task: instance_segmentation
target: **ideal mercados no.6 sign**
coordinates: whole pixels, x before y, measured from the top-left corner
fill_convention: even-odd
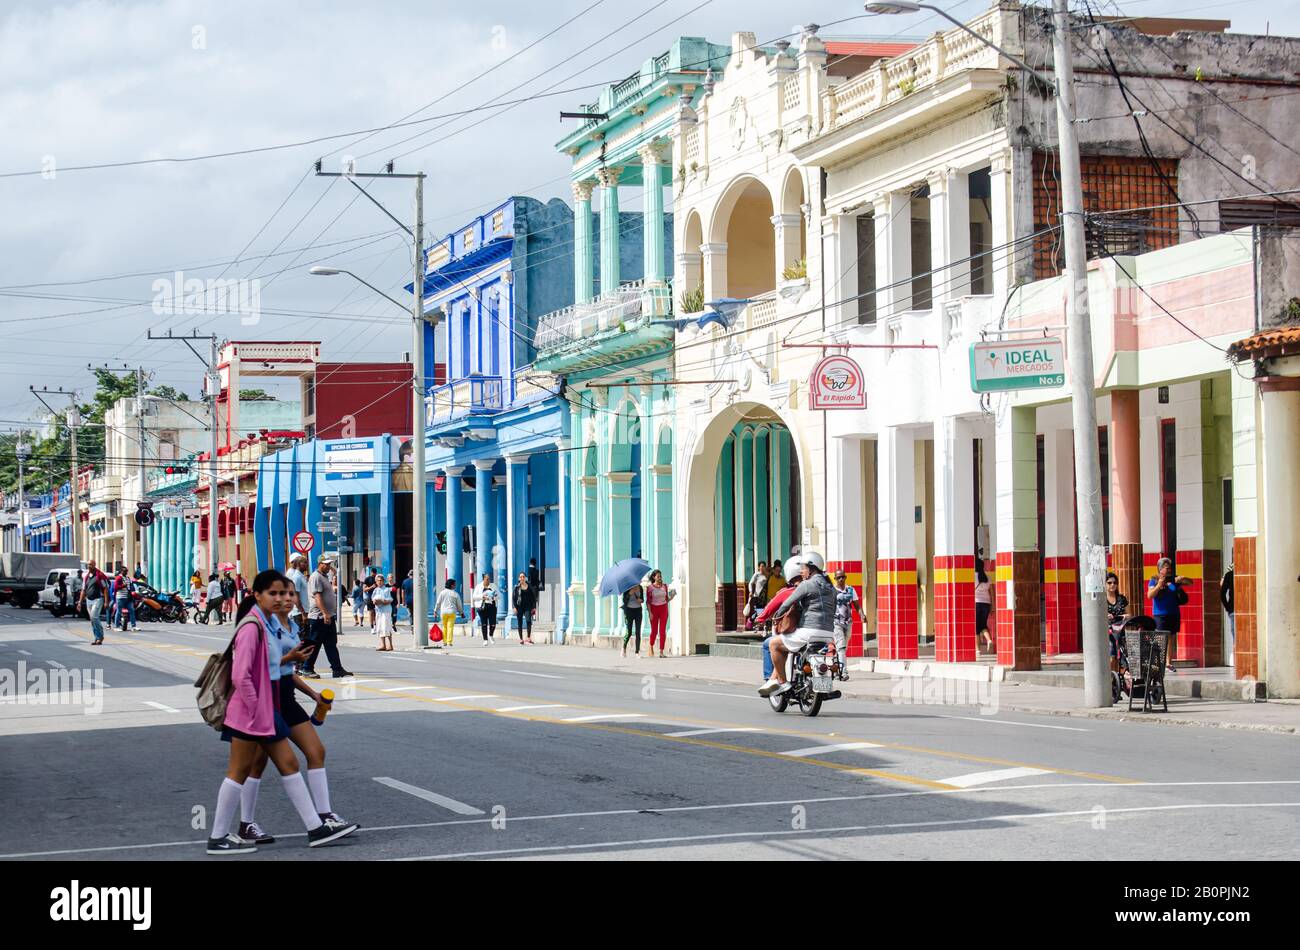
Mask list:
[[[861,367],[850,357],[843,355],[830,355],[823,358],[814,368],[809,385],[809,409],[860,409],[866,407],[865,381]]]
[[[1010,390],[1060,387],[1065,385],[1065,366],[1063,345],[1057,337],[1037,339],[972,343],[970,354],[971,386],[975,393]]]

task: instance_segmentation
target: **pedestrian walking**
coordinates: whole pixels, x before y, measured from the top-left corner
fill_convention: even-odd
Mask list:
[[[308,789],[316,811],[322,822],[345,826],[350,824],[332,811],[325,762],[325,747],[309,715],[296,700],[296,692],[302,692],[318,704],[323,702],[321,694],[295,673],[295,664],[290,658],[301,643],[301,627],[291,616],[292,609],[298,606],[296,588],[289,584],[280,611],[270,614],[270,629],[278,641],[281,662],[277,666],[271,656],[270,673],[274,688],[278,687],[278,708],[289,730],[289,740],[306,755],[308,768],[306,778]],[[262,776],[269,758],[262,746],[242,788],[238,837],[258,845],[274,843],[275,839],[256,822],[256,807]]]
[[[635,655],[640,656],[641,636],[643,615],[644,591],[639,583],[625,590],[622,596],[622,607],[626,624],[626,631],[622,646],[621,656],[625,658],[628,642],[635,635]]]
[[[134,608],[131,587],[131,582],[124,566],[119,568],[113,581],[114,614],[112,624],[120,623],[121,632],[126,632],[128,628],[128,619],[134,622]]]
[[[70,600],[74,613],[79,615],[81,611],[81,592],[84,582],[84,575],[82,570],[78,569],[75,575],[70,578]]]
[[[109,584],[108,578],[96,567],[96,563],[93,559],[87,562],[86,574],[82,585],[78,608],[85,607],[92,627],[93,638],[92,645],[102,645],[104,640],[104,629],[101,619]]]
[[[297,593],[295,611],[292,615],[299,627],[306,628],[306,611],[310,604],[307,592],[307,569],[309,565],[308,559],[303,555],[295,553],[290,557],[288,570],[284,573],[286,577],[295,588]]]
[[[231,644],[231,690],[221,737],[230,744],[228,768],[219,791],[206,853],[214,855],[232,855],[256,852],[257,844],[229,831],[260,751],[264,751],[280,772],[285,790],[306,827],[309,847],[321,846],[355,832],[357,826],[324,820],[315,808],[289,741],[290,729],[279,707],[277,687],[272,684],[271,669],[306,658],[308,650],[300,644],[282,652],[280,641],[271,631],[269,616],[281,610],[290,583],[280,572],[268,569],[255,577],[252,592],[235,615],[236,631]]]
[[[484,643],[490,644],[497,624],[497,596],[498,592],[493,579],[493,575],[489,572],[484,574],[481,584],[475,588],[472,597],[472,605],[476,612]]]
[[[668,602],[677,595],[664,581],[662,570],[656,569],[649,575],[649,582],[646,592],[646,599],[649,612],[650,626],[649,656],[653,657],[657,636],[659,645],[659,655],[662,659],[666,654],[666,630],[668,614]],[[764,595],[766,588],[766,576],[764,576]]]
[[[401,582],[401,598],[400,603],[406,607],[411,619],[412,627],[414,631],[414,599],[413,595],[414,583],[414,570],[408,570],[407,577]]]
[[[1225,665],[1230,668],[1235,667],[1235,614],[1234,566],[1231,562],[1221,579],[1219,594],[1220,602],[1226,614],[1226,621],[1224,643]]]
[[[440,591],[435,604],[435,613],[440,617],[444,645],[450,648],[454,639],[454,631],[457,618],[464,610],[462,599],[456,589],[457,585],[455,579],[449,578],[445,583],[444,589]]]
[[[207,596],[204,611],[204,623],[210,623],[212,614],[215,610],[218,624],[222,623],[222,587],[218,576],[215,572],[210,574],[207,589]]]
[[[542,588],[542,577],[535,558],[530,558],[528,563],[527,574],[530,586],[535,592],[540,592]]]
[[[518,575],[516,584],[512,594],[512,604],[516,618],[517,627],[521,644],[533,644],[532,631],[533,621],[537,604],[537,592],[531,583],[526,573],[522,572]]]
[[[833,623],[833,636],[840,664],[839,679],[848,681],[847,664],[847,648],[853,613],[857,612],[859,620],[864,620],[862,615],[856,588],[848,585],[846,572],[838,569],[834,575],[835,603],[835,611]]]
[[[373,635],[375,627],[375,613],[373,601],[373,594],[376,582],[376,578],[374,568],[369,568],[363,581],[363,598],[366,610],[367,620]]]
[[[745,619],[745,630],[752,630],[754,626],[754,620],[768,600],[768,593],[769,571],[766,560],[759,562],[755,572],[748,581],[746,593],[746,601],[742,611]]]
[[[774,559],[769,570],[767,584],[765,602],[770,602],[782,588],[786,586],[786,581],[784,575],[784,567],[781,559]]]
[[[984,566],[983,556],[976,556],[976,583],[974,591],[977,641],[983,639],[987,652],[995,652],[995,643],[989,628],[989,618],[992,612],[993,604],[991,583]]]
[[[359,627],[362,625],[365,611],[364,602],[364,595],[360,579],[359,578],[354,580],[350,596],[354,621],[354,625]]]
[[[308,603],[307,614],[308,620],[307,639],[318,647],[303,664],[301,675],[306,678],[318,679],[320,675],[315,672],[315,664],[323,648],[331,667],[331,675],[337,679],[353,675],[343,667],[337,644],[337,594],[330,578],[333,562],[328,556],[320,556],[317,568],[307,581]]]
[[[1188,578],[1174,574],[1173,563],[1169,557],[1161,557],[1157,563],[1157,575],[1148,582],[1147,596],[1152,602],[1152,615],[1155,620],[1157,631],[1167,631],[1169,635],[1166,661],[1169,672],[1176,672],[1173,663],[1177,636],[1181,624],[1180,607],[1188,602],[1188,596],[1184,588],[1190,586],[1191,582]]]
[[[66,612],[69,594],[67,582],[67,575],[60,573],[56,584],[56,594],[58,602],[60,616]]]
[[[221,580],[222,608],[223,616],[232,617],[239,605],[237,598],[237,587],[228,570],[222,576]]]
[[[376,577],[376,582],[372,597],[375,609],[376,623],[375,634],[379,639],[380,645],[377,649],[382,652],[393,651],[394,617],[394,589],[388,585],[385,575],[381,574]]]

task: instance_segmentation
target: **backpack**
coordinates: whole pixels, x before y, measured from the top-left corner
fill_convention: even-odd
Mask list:
[[[197,705],[201,716],[206,723],[216,730],[222,730],[230,698],[233,690],[231,677],[233,649],[238,628],[223,653],[214,653],[209,656],[194,684],[198,690]],[[259,643],[265,652],[265,627],[253,616],[259,631]]]

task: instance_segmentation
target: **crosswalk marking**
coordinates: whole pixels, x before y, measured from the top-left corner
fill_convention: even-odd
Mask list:
[[[753,732],[762,731],[755,727],[735,727],[733,728],[706,728],[667,733],[668,737],[687,737],[711,734],[724,733]]]
[[[524,705],[499,708],[497,712],[513,712],[539,709],[562,708],[568,708],[566,704],[536,704],[534,705]]]
[[[447,697],[440,697],[434,698],[433,702],[454,702],[478,699],[495,698],[495,694],[472,694]]]
[[[856,750],[870,748],[878,748],[880,744],[868,742],[850,742],[838,744],[819,745],[782,752],[782,755],[790,757],[808,757],[830,752]]]
[[[401,692],[411,690],[433,689],[440,688],[433,685],[413,685],[409,686],[402,686],[386,688],[381,691],[387,693]]]
[[[1025,767],[1018,767],[973,773],[942,779],[942,783],[960,788],[968,788],[1000,781],[1050,773],[1051,770]]]
[[[152,701],[143,701],[143,704],[170,713],[179,713],[180,710],[164,704]]]
[[[575,717],[563,719],[562,722],[592,722],[608,720],[628,719],[635,718],[644,718],[644,714],[600,714],[594,715]]]
[[[378,783],[440,806],[460,815],[476,816],[486,814],[483,810],[448,797],[389,777],[375,777],[374,781]]]

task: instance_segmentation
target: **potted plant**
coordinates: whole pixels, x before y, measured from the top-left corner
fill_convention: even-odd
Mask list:
[[[790,299],[798,297],[808,286],[806,257],[787,265],[782,272],[782,279],[778,287],[778,292],[783,298]]]
[[[698,313],[704,311],[704,292],[701,284],[693,289],[683,292],[680,301],[683,314]]]

